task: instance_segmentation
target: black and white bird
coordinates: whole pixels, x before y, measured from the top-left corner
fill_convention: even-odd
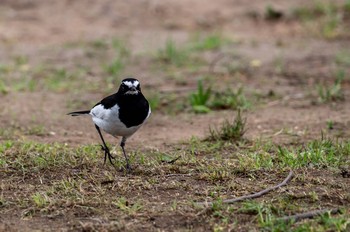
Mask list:
[[[129,172],[131,167],[127,156],[124,147],[127,139],[135,133],[145,122],[151,113],[151,109],[147,100],[141,92],[140,82],[136,79],[132,78],[127,78],[122,81],[118,91],[115,93],[103,99],[90,110],[73,112],[67,114],[75,117],[76,116],[87,114],[91,115],[93,121],[102,141],[103,145],[101,145],[102,149],[105,153],[104,162],[106,162],[107,156],[111,164],[113,164],[112,159],[114,159],[109,150],[105,142],[100,129],[115,137],[121,136],[122,137],[120,145],[126,160],[126,167]]]

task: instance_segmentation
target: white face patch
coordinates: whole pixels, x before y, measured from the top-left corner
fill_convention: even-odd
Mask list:
[[[132,81],[124,81],[123,83],[130,88],[135,87],[135,88],[139,86],[139,81],[135,80],[137,81],[130,82]]]

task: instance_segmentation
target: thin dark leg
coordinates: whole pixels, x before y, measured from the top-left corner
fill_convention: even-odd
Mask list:
[[[101,145],[102,150],[105,152],[104,163],[105,165],[106,161],[107,156],[109,160],[112,165],[114,165],[112,161],[113,158],[115,158],[111,155],[109,150],[105,142],[99,127],[96,124],[95,126],[98,132],[103,143],[103,145]]]
[[[129,163],[129,160],[127,156],[124,148],[126,140],[126,139],[127,138],[123,137],[120,145],[123,151],[124,156],[126,160],[126,167],[127,171],[131,171],[131,167]]]

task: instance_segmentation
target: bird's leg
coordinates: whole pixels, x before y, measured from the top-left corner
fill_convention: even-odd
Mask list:
[[[98,132],[103,143],[103,145],[101,145],[101,149],[105,152],[104,163],[105,164],[106,162],[107,156],[109,160],[112,165],[114,165],[112,161],[112,159],[113,159],[115,158],[111,155],[109,150],[105,142],[99,127],[96,124],[95,126]]]
[[[129,173],[131,171],[131,167],[129,163],[129,160],[127,156],[124,148],[126,140],[126,137],[122,137],[122,141],[121,141],[120,145],[123,151],[124,156],[126,160],[126,168]]]

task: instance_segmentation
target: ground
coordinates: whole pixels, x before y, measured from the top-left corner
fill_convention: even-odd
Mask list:
[[[350,1],[289,1],[197,0],[175,1],[166,0],[120,1],[46,1],[6,0],[0,5],[0,181],[0,231],[141,231],[229,231],[348,231],[350,227],[350,177],[350,102],[350,52],[346,50],[350,44]],[[116,91],[121,79],[132,75],[140,80],[143,92],[152,105],[152,115],[145,125],[127,142],[126,149],[131,157],[133,169],[129,174],[124,171],[124,160],[116,139],[108,135],[104,135],[116,158],[114,167],[108,163],[104,164],[99,137],[89,117],[72,117],[65,115],[71,111],[89,109],[103,97]],[[224,204],[223,200],[250,194],[280,183],[292,169],[295,175],[287,185],[258,198],[233,204]],[[310,219],[287,222],[278,218],[314,210],[340,208],[340,213],[332,215],[328,213]],[[197,203],[213,201],[214,205],[205,207]]]

